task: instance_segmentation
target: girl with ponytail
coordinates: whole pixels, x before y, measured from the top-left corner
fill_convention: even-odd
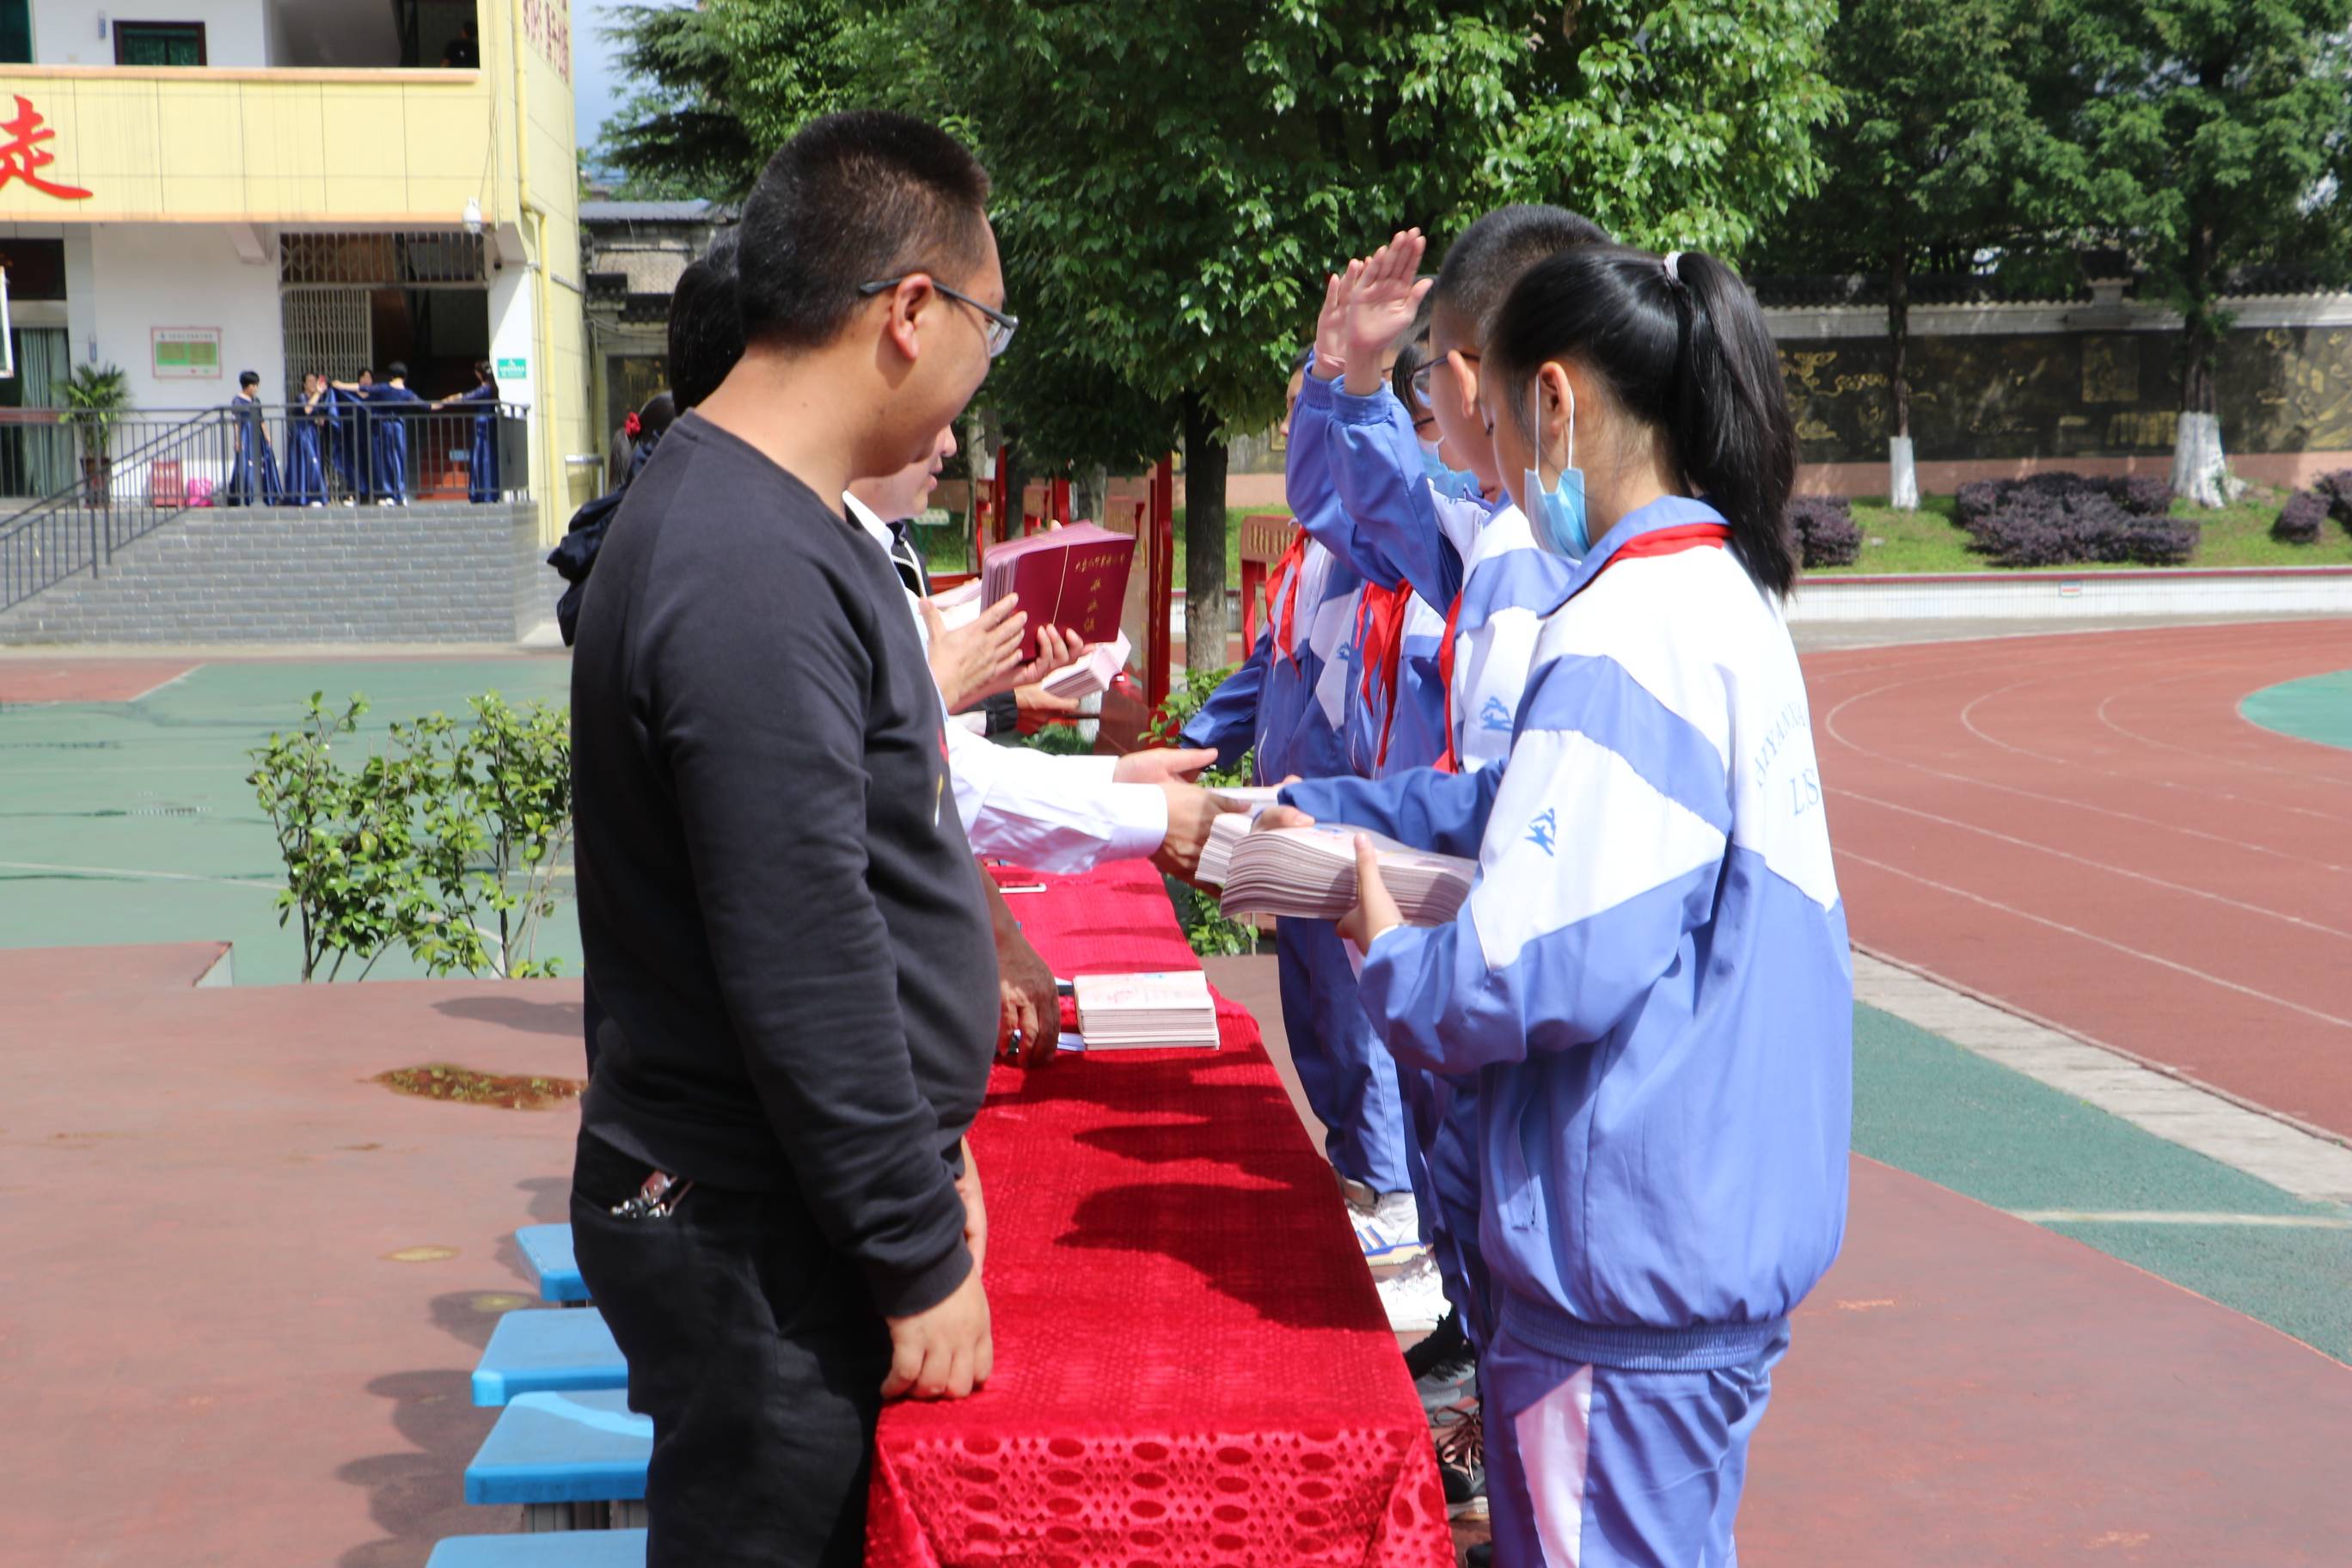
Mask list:
[[[1803,681],[1780,612],[1797,562],[1784,518],[1795,447],[1774,348],[1752,295],[1728,266],[1704,256],[1586,246],[1543,260],[1517,281],[1485,334],[1478,393],[1498,469],[1545,550],[1571,562],[1548,605],[1504,763],[1420,791],[1412,813],[1358,824],[1479,860],[1477,880],[1454,921],[1427,929],[1402,925],[1368,840],[1359,840],[1359,904],[1339,929],[1365,951],[1360,990],[1367,1016],[1402,1066],[1478,1079],[1479,1225],[1496,1320],[1481,1366],[1489,1495],[1500,1564],[1728,1563],[1747,1455],[1797,1307],[1835,1258],[1843,1233],[1850,1117],[1852,974]]]

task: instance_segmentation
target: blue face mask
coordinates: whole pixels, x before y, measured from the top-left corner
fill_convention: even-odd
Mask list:
[[[1440,454],[1440,442],[1423,439],[1419,441],[1425,477],[1443,489],[1458,478],[1458,473],[1444,463]]]
[[[1558,481],[1549,489],[1542,485],[1538,468],[1524,469],[1519,499],[1539,544],[1548,551],[1571,561],[1580,561],[1590,549],[1584,474],[1574,464],[1574,402],[1572,388],[1569,394],[1569,457]]]

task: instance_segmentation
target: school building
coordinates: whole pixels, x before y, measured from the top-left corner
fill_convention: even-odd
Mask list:
[[[219,407],[250,368],[269,403],[298,397],[306,371],[346,380],[400,360],[427,399],[467,390],[476,360],[493,361],[504,401],[528,406],[529,491],[549,540],[598,483],[596,420],[591,416],[578,208],[569,0],[0,0],[0,245],[12,301],[14,376],[0,382],[0,417],[29,425],[63,402],[58,387],[76,365],[121,365],[140,416]],[[21,443],[16,461],[0,460],[0,515],[73,477],[55,457]]]

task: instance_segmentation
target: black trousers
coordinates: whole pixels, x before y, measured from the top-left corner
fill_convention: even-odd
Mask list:
[[[578,1141],[571,1210],[578,1267],[629,1365],[629,1406],[653,1419],[655,1435],[647,1481],[650,1568],[827,1568],[861,1563],[872,1447],[889,1358],[888,1332],[854,1262],[831,1248],[795,1194],[733,1192],[697,1184],[667,1216],[624,1220],[609,1211],[635,1194],[649,1169],[584,1131]]]

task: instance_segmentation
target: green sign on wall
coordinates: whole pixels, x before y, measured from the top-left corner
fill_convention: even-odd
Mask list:
[[[529,380],[528,361],[524,356],[500,357],[495,361],[495,374],[500,382],[524,382]]]

